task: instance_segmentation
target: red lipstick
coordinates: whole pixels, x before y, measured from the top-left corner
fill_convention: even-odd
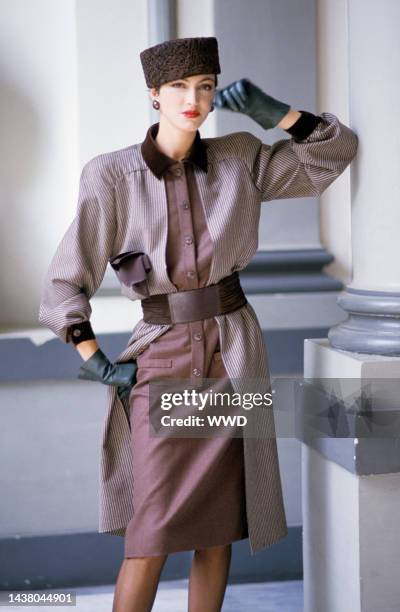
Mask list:
[[[187,117],[192,118],[196,117],[200,115],[200,113],[196,111],[188,111],[181,113],[183,114]]]

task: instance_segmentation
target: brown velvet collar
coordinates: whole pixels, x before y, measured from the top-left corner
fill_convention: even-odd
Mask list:
[[[143,158],[147,165],[156,177],[161,179],[164,172],[168,169],[170,165],[177,163],[177,161],[160,151],[156,145],[155,140],[159,127],[159,123],[155,123],[149,127],[145,139],[141,144],[141,150]],[[184,159],[197,165],[207,173],[207,156],[206,147],[197,129],[195,139],[189,153]]]

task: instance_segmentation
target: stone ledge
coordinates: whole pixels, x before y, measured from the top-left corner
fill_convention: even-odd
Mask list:
[[[300,438],[302,442],[318,451],[328,459],[342,466],[350,472],[359,475],[383,474],[400,472],[400,439],[385,433],[385,437],[373,437],[351,436],[351,420],[355,420],[369,408],[368,419],[373,422],[386,415],[383,410],[387,410],[387,418],[393,418],[393,412],[389,412],[390,407],[376,403],[373,407],[368,405],[368,397],[358,403],[359,415],[350,412],[342,403],[335,403],[336,413],[333,417],[335,423],[350,423],[350,432],[344,437],[326,435],[319,437],[311,434],[307,427]],[[363,382],[388,379],[390,381],[400,378],[400,358],[344,351],[331,346],[326,338],[305,339],[304,348],[304,377],[311,380],[315,379],[349,380],[360,381],[360,389]],[[319,405],[316,396],[313,413],[321,415],[326,414],[327,405],[321,393]],[[353,433],[361,432],[364,430],[355,428]],[[365,423],[360,423],[365,428]],[[357,405],[353,403],[353,408]]]

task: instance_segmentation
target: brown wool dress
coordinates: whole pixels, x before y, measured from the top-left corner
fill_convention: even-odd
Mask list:
[[[124,558],[148,555],[158,555],[226,544],[248,537],[248,527],[246,517],[243,443],[241,438],[227,437],[179,438],[157,437],[149,435],[149,383],[156,378],[182,378],[197,382],[204,377],[229,380],[220,352],[219,339],[219,327],[213,317],[204,320],[177,324],[149,344],[137,359],[137,381],[130,394],[130,415],[134,478],[133,506],[134,514],[127,527],[124,543]],[[168,232],[166,256],[169,277],[178,290],[188,290],[205,286],[210,270],[213,247],[206,223],[202,204],[196,186],[193,164],[205,164],[203,146],[198,132],[191,150],[184,160],[177,162],[160,152],[155,142],[158,123],[149,128],[142,146],[143,156],[148,166],[165,183],[168,205]]]

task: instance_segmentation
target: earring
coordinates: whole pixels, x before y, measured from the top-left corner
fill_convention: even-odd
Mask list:
[[[214,107],[215,108],[213,104],[210,106],[210,108],[209,112],[210,112],[214,111]]]
[[[158,100],[154,99],[153,100],[152,105],[154,109],[159,110],[160,108],[160,104]]]

